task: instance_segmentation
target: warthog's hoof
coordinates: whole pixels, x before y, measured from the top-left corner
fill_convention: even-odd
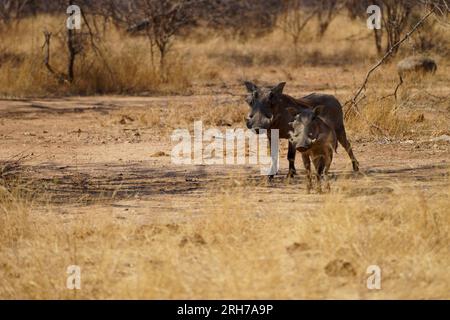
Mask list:
[[[267,176],[266,182],[270,184],[274,182],[274,176],[272,175],[268,175],[270,176]]]
[[[355,172],[359,172],[359,163],[357,161],[353,161],[352,164],[354,173]]]
[[[297,176],[297,174],[296,170],[289,170],[288,175],[287,173],[287,178],[293,178],[296,174]]]

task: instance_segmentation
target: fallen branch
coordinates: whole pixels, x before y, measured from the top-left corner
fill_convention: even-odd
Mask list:
[[[0,185],[3,185],[5,182],[14,180],[23,173],[24,169],[23,163],[28,160],[30,160],[33,156],[33,154],[18,153],[20,154],[15,155],[4,161],[0,161]]]

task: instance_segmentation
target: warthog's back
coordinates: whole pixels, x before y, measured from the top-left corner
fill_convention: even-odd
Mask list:
[[[428,57],[408,57],[398,62],[397,68],[399,75],[402,76],[406,73],[412,72],[433,73],[436,71],[437,67],[436,62],[432,59]]]
[[[327,94],[313,93],[301,99],[314,106],[322,105],[326,107],[323,115],[324,119],[330,127],[331,126],[335,131],[343,130],[344,127],[342,106],[335,96]]]

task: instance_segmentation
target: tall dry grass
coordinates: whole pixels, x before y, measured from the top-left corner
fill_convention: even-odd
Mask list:
[[[426,298],[449,299],[449,282],[448,275],[450,222],[448,212],[450,185],[446,185],[440,192],[430,196],[417,189],[413,190],[392,185],[393,193],[374,196],[359,194],[356,198],[351,191],[354,184],[344,180],[334,186],[332,193],[321,199],[322,204],[314,214],[300,213],[296,202],[276,203],[262,202],[252,193],[252,187],[241,183],[213,189],[199,206],[200,212],[186,220],[159,220],[140,222],[132,216],[120,220],[110,211],[99,212],[91,211],[76,216],[54,215],[51,208],[39,209],[30,202],[1,188],[0,207],[0,280],[0,297],[8,299],[25,298],[29,299],[114,298],[132,299],[137,298],[221,298],[363,298]],[[366,270],[369,265],[379,265],[382,271],[382,290],[371,291],[366,288]],[[74,291],[66,289],[67,267],[74,264],[80,266],[82,271],[82,289]]]
[[[167,58],[167,77],[162,77],[159,69],[157,52],[152,61],[151,47],[146,37],[133,37],[111,25],[107,25],[104,31],[100,32],[97,44],[98,50],[93,50],[87,38],[84,44],[84,50],[77,58],[75,66],[75,80],[73,84],[60,84],[46,69],[43,63],[44,54],[42,47],[44,40],[42,29],[53,32],[51,51],[51,63],[56,71],[65,72],[67,60],[67,52],[64,41],[64,17],[41,15],[22,20],[9,29],[2,31],[0,49],[0,94],[7,97],[79,94],[121,94],[190,93],[194,84],[216,83],[217,84],[228,83],[245,78],[257,78],[274,68],[284,70],[287,81],[294,80],[302,76],[302,68],[306,66],[352,67],[370,64],[376,57],[371,33],[361,21],[353,21],[342,15],[335,19],[325,37],[319,39],[315,36],[317,26],[312,24],[306,28],[301,38],[300,48],[295,49],[288,36],[278,29],[262,37],[240,38],[211,31],[198,29],[189,36],[176,38]]]
[[[349,112],[346,121],[346,127],[353,137],[359,137],[370,139],[381,137],[386,137],[396,139],[410,139],[421,141],[448,133],[448,117],[447,112],[449,107],[448,92],[445,81],[441,81],[440,76],[428,76],[409,80],[399,87],[398,97],[394,98],[394,89],[398,83],[398,79],[388,79],[382,74],[377,74],[369,84],[369,88],[355,110]]]
[[[186,93],[190,83],[195,77],[196,72],[195,65],[184,59],[175,51],[170,57],[167,75],[170,81],[165,81],[162,77],[158,68],[152,64],[151,59],[149,41],[145,38],[133,38],[125,35],[119,30],[111,25],[97,43],[98,50],[92,49],[89,38],[85,39],[84,48],[81,54],[77,56],[75,64],[75,81],[71,84],[61,84],[44,66],[44,52],[42,48],[44,40],[42,30],[49,30],[53,32],[51,47],[50,63],[55,70],[62,73],[66,72],[67,64],[67,52],[64,40],[64,31],[61,27],[64,20],[57,17],[43,15],[34,18],[24,19],[9,31],[2,34],[2,42],[0,46],[0,90],[2,95],[11,97],[18,96],[33,96],[78,94],[89,95],[113,93],[119,94],[164,92],[165,93]]]

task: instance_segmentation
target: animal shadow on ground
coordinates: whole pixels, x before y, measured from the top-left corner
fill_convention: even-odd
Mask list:
[[[286,178],[280,174],[268,185],[266,177],[255,174],[256,171],[250,173],[244,172],[240,177],[239,181],[229,176],[225,170],[217,170],[204,167],[186,168],[150,168],[140,164],[132,164],[120,165],[107,163],[72,166],[60,166],[50,163],[24,167],[26,174],[20,177],[20,181],[31,190],[45,190],[42,201],[58,204],[69,203],[86,205],[98,201],[112,201],[165,194],[170,195],[179,195],[205,192],[222,185],[232,185],[235,181],[240,185],[244,184],[250,188],[264,188],[279,189],[281,193],[288,185],[291,190],[302,192],[306,189],[306,176],[301,173],[293,179]],[[448,181],[449,173],[448,166],[444,164],[391,169],[385,168],[367,168],[356,175],[352,172],[342,171],[335,171],[330,173],[331,189],[336,181],[342,180],[359,181],[366,178],[371,179],[371,184],[356,183],[345,193],[349,196],[354,196],[362,194],[391,193],[393,188],[389,187],[391,182],[398,182],[413,184],[417,182],[426,183],[444,183]]]

